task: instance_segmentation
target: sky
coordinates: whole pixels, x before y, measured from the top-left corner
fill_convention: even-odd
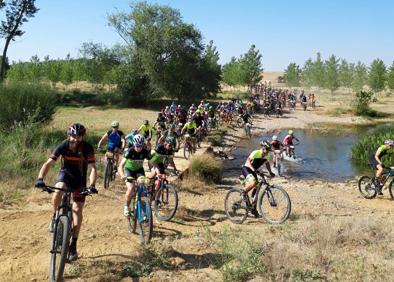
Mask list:
[[[394,1],[366,0],[282,0],[278,1],[250,0],[159,0],[147,2],[167,5],[180,10],[185,22],[194,24],[201,32],[205,43],[213,40],[220,54],[220,63],[225,64],[233,56],[238,57],[247,51],[253,43],[263,55],[263,68],[267,71],[283,71],[291,61],[301,65],[309,58],[314,58],[319,51],[326,60],[332,53],[351,62],[361,61],[369,65],[374,58],[381,58],[388,67],[394,60]],[[108,26],[107,15],[118,11],[130,11],[130,0],[36,0],[36,4],[40,11],[22,27],[27,32],[10,45],[8,55],[10,61],[27,60],[35,54],[42,58],[47,55],[53,58],[64,58],[68,53],[73,57],[78,56],[78,50],[83,42],[99,42],[111,46],[122,41],[113,28]],[[0,38],[0,48],[3,48],[4,40]],[[0,14],[2,20],[5,14]]]

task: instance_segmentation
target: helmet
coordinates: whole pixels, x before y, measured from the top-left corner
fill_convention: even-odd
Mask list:
[[[113,121],[111,124],[112,127],[114,128],[119,127],[119,122],[117,121]]]
[[[136,147],[140,148],[144,146],[145,142],[145,138],[141,135],[139,134],[133,137],[133,146]]]
[[[268,141],[264,140],[260,142],[260,146],[262,146],[264,148],[269,149],[270,147],[270,143]]]
[[[292,135],[294,133],[293,130],[289,130],[288,133],[290,135]]]
[[[277,141],[278,137],[279,136],[274,135],[272,138],[273,141]]]
[[[210,111],[212,109],[214,108],[211,106],[209,106]]]
[[[144,120],[144,124],[146,125],[150,123],[149,122],[148,120]]]
[[[179,108],[181,108],[181,105],[176,106]]]
[[[138,130],[136,129],[132,129],[131,132],[133,135],[137,134],[138,132]]]
[[[86,129],[82,124],[78,123],[74,123],[68,128],[67,133],[69,136],[72,135],[80,136],[84,136],[86,132]]]
[[[387,140],[383,143],[386,145],[392,146],[393,148],[394,144],[394,141],[392,140]]]
[[[165,109],[168,110],[169,108],[169,106],[166,106]]]

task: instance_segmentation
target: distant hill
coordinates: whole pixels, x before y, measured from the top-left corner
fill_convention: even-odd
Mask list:
[[[265,72],[265,71],[262,73],[263,77],[263,81],[268,80],[269,80],[273,83],[276,83],[278,76],[283,76],[284,73],[282,72],[271,72],[269,71]]]

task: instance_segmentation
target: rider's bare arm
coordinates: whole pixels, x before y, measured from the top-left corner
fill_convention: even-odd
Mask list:
[[[250,159],[249,156],[246,161],[245,165],[251,169],[253,171],[255,171],[255,169],[254,169]]]
[[[266,161],[265,164],[267,169],[270,174],[272,174],[271,167],[269,161]]]
[[[96,164],[94,163],[90,163],[89,165],[91,168],[90,176],[89,177],[89,181],[90,185],[88,186],[95,186],[96,181],[97,177],[97,171]]]
[[[98,143],[97,147],[98,145],[98,148],[100,148],[102,142],[108,138],[108,134],[106,132],[102,137]]]
[[[124,172],[124,167],[126,162],[126,158],[124,157],[123,157],[120,163],[118,173],[120,174],[121,178],[124,178],[125,177]]]
[[[53,165],[56,161],[54,159],[50,158],[43,164],[43,165],[39,172],[38,179],[44,179],[47,174],[49,170]]]

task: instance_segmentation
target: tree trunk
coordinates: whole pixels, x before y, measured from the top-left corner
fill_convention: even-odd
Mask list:
[[[9,36],[6,40],[5,45],[3,51],[2,59],[1,61],[0,78],[0,82],[2,82],[5,78],[6,59],[7,52],[11,39]]]

